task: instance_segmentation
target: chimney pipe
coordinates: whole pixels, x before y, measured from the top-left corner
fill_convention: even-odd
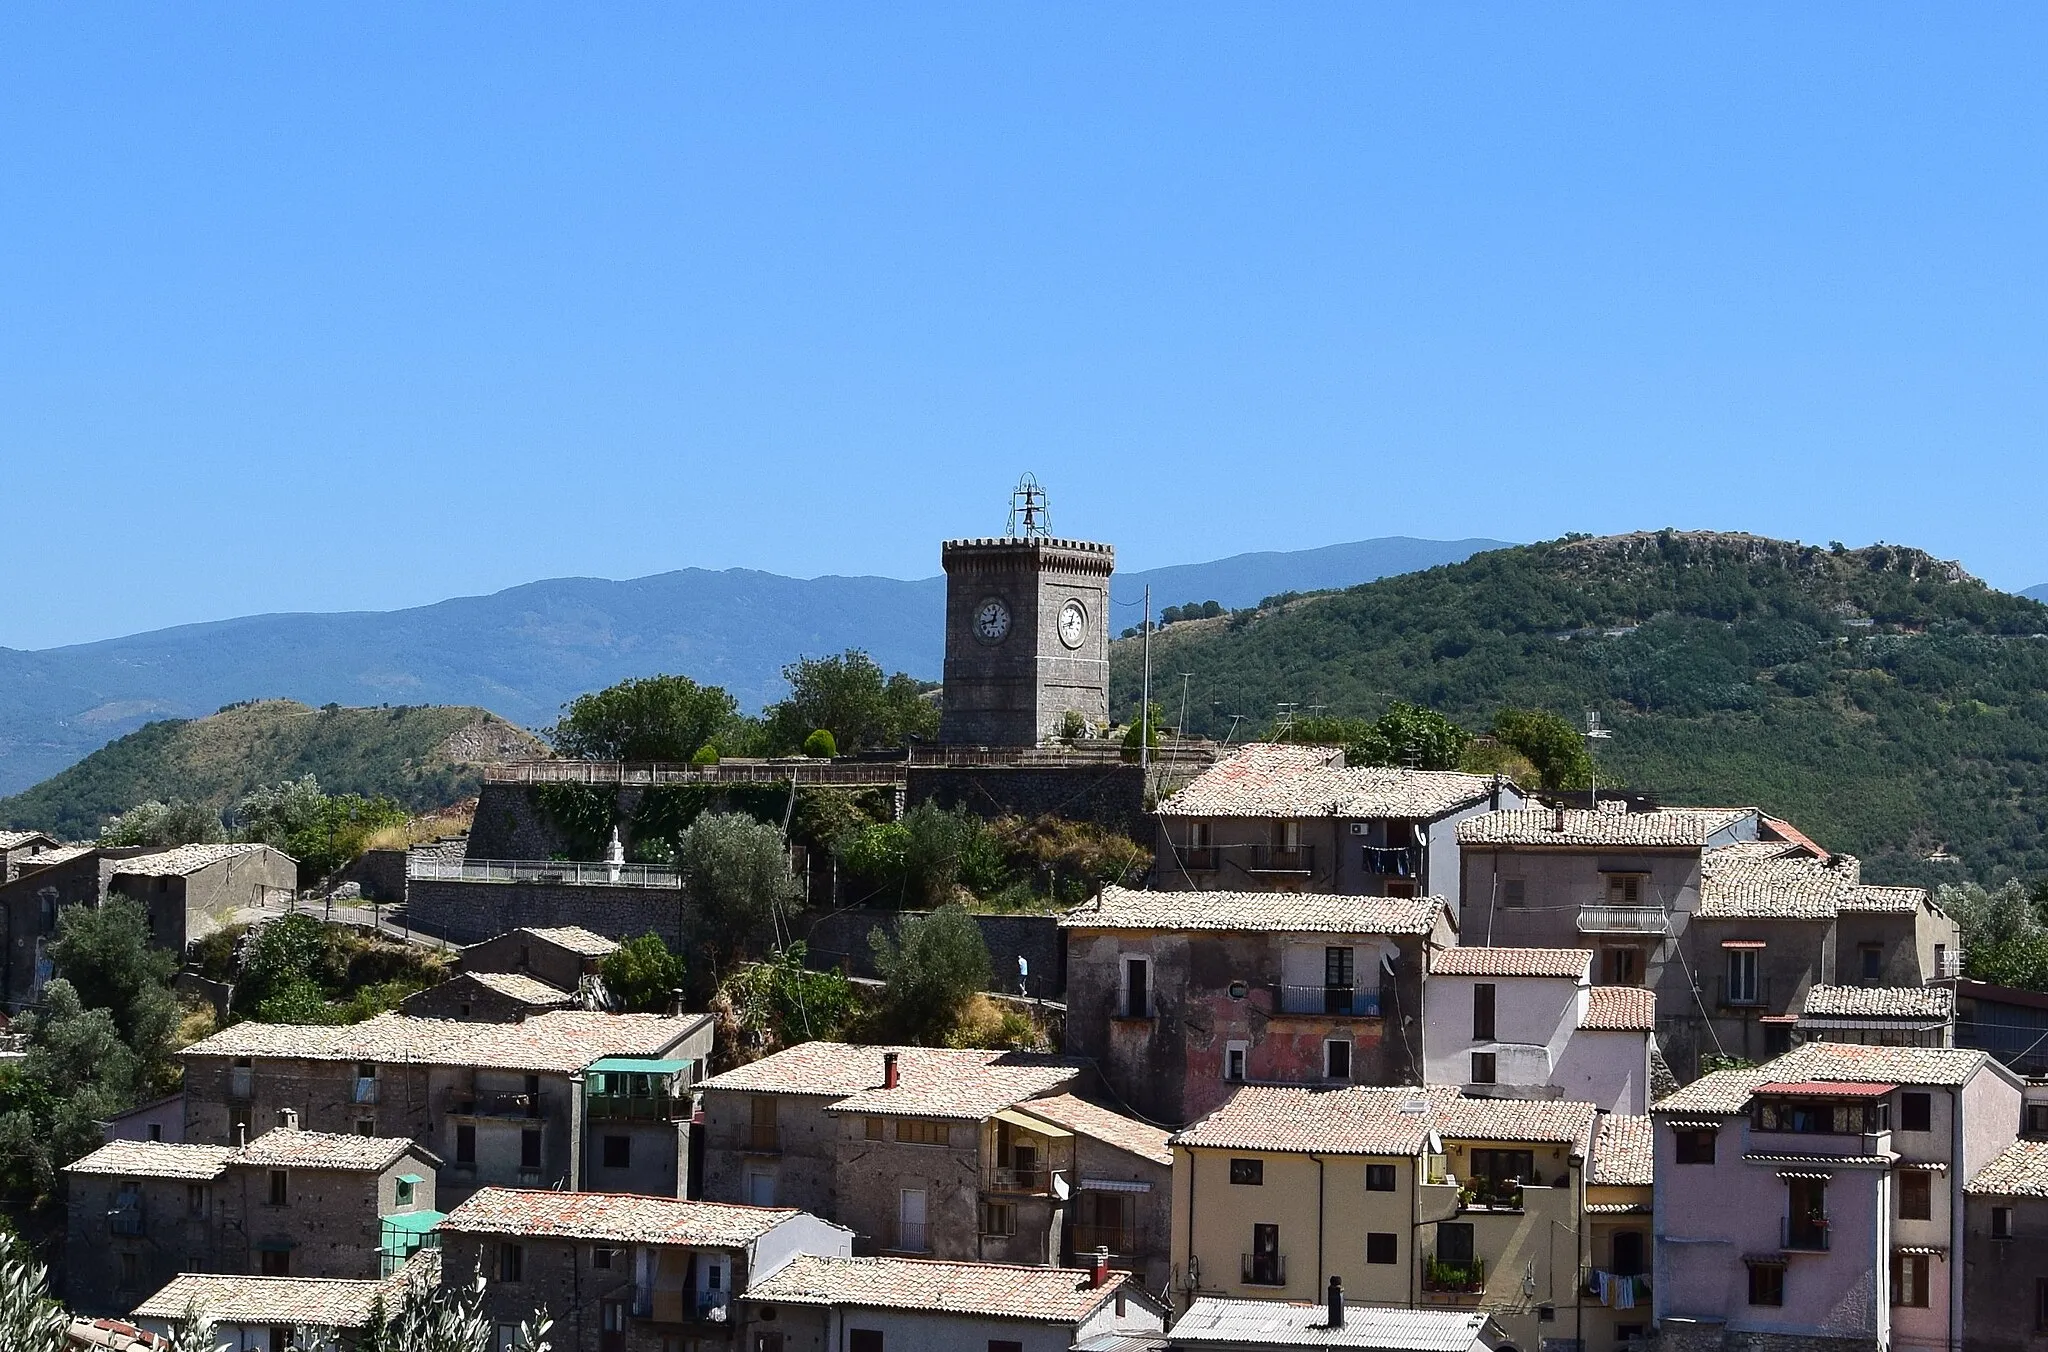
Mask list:
[[[1094,1254],[1091,1278],[1091,1287],[1098,1290],[1107,1283],[1109,1275],[1109,1252],[1106,1246],[1099,1246]]]
[[[1557,832],[1563,832],[1566,828],[1566,808],[1563,803],[1554,804],[1554,817],[1552,829]]]
[[[248,1133],[247,1122],[237,1121],[235,1125],[235,1140],[237,1148],[246,1147],[248,1141]]]
[[[295,1109],[288,1107],[277,1109],[276,1118],[276,1127],[285,1130],[296,1130],[299,1126],[299,1114]]]
[[[1333,1275],[1329,1280],[1327,1304],[1328,1308],[1328,1327],[1334,1329],[1343,1327],[1345,1322],[1345,1305],[1340,1277]]]
[[[899,1074],[898,1053],[894,1051],[886,1051],[883,1055],[883,1089],[893,1089],[899,1086]]]
[[[684,988],[679,987],[672,990],[672,1003],[671,1014],[675,1017],[682,1017],[686,1011],[685,1005],[686,995]]]

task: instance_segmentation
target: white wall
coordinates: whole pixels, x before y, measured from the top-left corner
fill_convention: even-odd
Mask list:
[[[1650,1033],[1604,1030],[1580,1030],[1575,1032],[1553,1069],[1551,1082],[1559,1086],[1566,1100],[1590,1102],[1612,1113],[1635,1115],[1648,1112],[1650,1099],[1649,1072]]]
[[[773,1228],[753,1243],[748,1259],[750,1282],[763,1279],[800,1254],[839,1257],[851,1256],[852,1231],[846,1227],[826,1221],[808,1213],[799,1213]]]
[[[1425,985],[1424,1054],[1426,1083],[1460,1085],[1470,1080],[1470,1052],[1491,1051],[1497,1055],[1497,1083],[1537,1086],[1556,1082],[1554,1068],[1575,1032],[1585,989],[1575,978],[1539,977],[1479,977],[1431,974]],[[1489,983],[1495,987],[1495,1039],[1477,1042],[1471,1037],[1475,986]]]

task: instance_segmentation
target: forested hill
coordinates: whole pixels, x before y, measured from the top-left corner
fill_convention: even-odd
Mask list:
[[[1238,740],[1266,730],[1283,700],[1337,715],[1375,715],[1395,698],[1430,706],[1481,732],[1501,705],[1547,709],[1577,720],[1597,708],[1614,734],[1598,748],[1602,775],[1659,793],[1667,803],[1754,804],[1792,819],[1827,846],[1861,855],[1873,880],[1936,882],[2048,871],[2048,605],[1997,591],[1919,550],[1883,545],[1845,551],[1732,534],[1665,532],[1558,541],[1479,554],[1466,561],[1220,619],[1170,625],[1153,642],[1154,698],[1176,719],[1186,671],[1190,727],[1221,736],[1239,713]],[[1127,712],[1137,701],[1138,643],[1126,640],[1114,652],[1116,708]],[[1944,844],[1961,865],[1926,862]]]
[[[108,817],[148,800],[197,802],[217,809],[230,805],[251,789],[312,774],[327,792],[390,796],[414,811],[443,806],[477,790],[480,763],[540,754],[539,740],[482,709],[465,707],[313,708],[285,699],[234,705],[204,719],[157,721],[113,742],[32,789],[0,801],[0,827],[49,830],[65,838],[92,838]]]

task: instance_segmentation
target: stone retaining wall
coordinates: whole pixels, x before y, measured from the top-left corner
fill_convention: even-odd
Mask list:
[[[522,926],[579,926],[621,941],[653,931],[674,947],[681,948],[688,906],[680,889],[541,883],[412,879],[408,889],[407,918],[414,929],[462,944],[474,943]]]

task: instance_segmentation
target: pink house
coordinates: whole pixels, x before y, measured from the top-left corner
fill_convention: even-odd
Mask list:
[[[1959,1347],[1962,1335],[1963,1184],[2017,1136],[2023,1083],[1981,1050],[1815,1043],[1753,1068],[1711,1073],[1655,1104],[1655,1314],[1663,1352],[1810,1352],[1818,1340],[1849,1348]]]

